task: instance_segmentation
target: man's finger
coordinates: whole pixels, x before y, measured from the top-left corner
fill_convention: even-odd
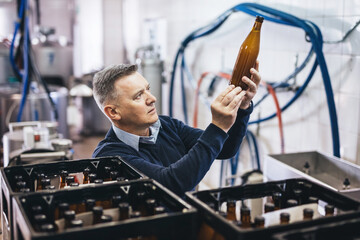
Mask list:
[[[246,93],[246,91],[242,91],[237,95],[236,95],[229,105],[230,110],[237,109],[240,107],[242,100],[243,100]]]
[[[216,101],[217,101],[221,102],[229,92],[233,90],[235,87],[234,85],[230,85],[222,92],[221,92],[215,100]]]

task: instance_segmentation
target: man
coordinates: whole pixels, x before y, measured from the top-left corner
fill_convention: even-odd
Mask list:
[[[246,132],[247,124],[252,108],[251,101],[257,91],[260,78],[258,71],[258,62],[255,68],[251,68],[252,80],[244,76],[242,81],[248,85],[248,90],[244,91],[239,87],[230,85],[214,100],[211,106],[212,120],[208,127],[204,130],[193,128],[178,120],[165,116],[158,116],[155,106],[156,98],[151,94],[149,84],[143,76],[137,72],[137,65],[119,65],[111,66],[97,73],[94,77],[93,83],[94,97],[98,105],[110,120],[112,125],[104,140],[100,142],[93,153],[93,157],[118,155],[149,177],[156,180],[177,194],[182,195],[187,191],[192,190],[201,180],[209,169],[214,159],[227,159],[235,155]]]

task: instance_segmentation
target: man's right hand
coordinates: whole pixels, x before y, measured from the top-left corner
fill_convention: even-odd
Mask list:
[[[237,116],[237,112],[246,93],[246,91],[242,91],[241,87],[235,87],[234,85],[230,85],[215,99],[211,105],[212,119],[212,123],[226,132],[231,128]]]

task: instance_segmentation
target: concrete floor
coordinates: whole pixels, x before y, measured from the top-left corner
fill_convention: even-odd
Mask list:
[[[92,156],[91,156],[95,148],[100,141],[104,138],[105,134],[101,136],[83,136],[79,139],[75,141],[74,139],[73,142],[73,146],[74,152],[73,159],[83,159],[92,158]]]

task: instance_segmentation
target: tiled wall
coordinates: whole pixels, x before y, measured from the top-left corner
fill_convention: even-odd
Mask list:
[[[342,158],[360,165],[360,27],[358,27],[345,42],[337,44],[325,44],[323,49],[331,80],[337,110]],[[314,150],[332,155],[332,145],[331,128],[324,87],[319,67],[308,87],[302,96],[287,110],[283,114],[285,141],[285,152],[309,151]],[[167,46],[168,51],[166,61],[169,72],[171,70],[175,55],[180,43],[189,33],[213,20],[223,12],[242,1],[190,0],[177,1],[173,0],[139,0],[142,19],[163,17],[167,20]],[[255,18],[240,12],[232,15],[222,27],[211,36],[192,42],[186,50],[187,61],[194,78],[198,79],[201,73],[205,71],[224,71],[232,68],[240,45],[250,30]],[[305,35],[303,30],[264,21],[262,29],[260,59],[260,71],[264,81],[280,81],[294,70],[297,56],[299,65],[307,54],[311,44],[305,41]],[[266,0],[256,2],[300,17],[312,21],[320,27],[324,40],[329,41],[339,40],[360,18],[360,0],[300,0],[296,1],[282,0]],[[275,118],[256,126],[252,125],[248,128],[253,131],[257,130],[263,155],[270,153],[280,153],[280,140],[277,119]],[[256,120],[259,116],[264,117],[275,112],[273,100],[269,97],[254,112],[251,118]],[[174,113],[175,117],[182,119],[180,87],[178,77],[174,98]],[[199,109],[200,126],[204,127],[212,120],[207,106]],[[187,84],[189,120],[192,124],[194,93],[193,89]],[[314,61],[314,56],[307,67],[297,76],[296,81],[300,85],[304,82]],[[282,106],[295,94],[291,92],[279,92],[278,97]],[[259,88],[258,98],[264,93],[264,89]],[[165,93],[164,105],[168,105]],[[169,112],[166,106],[164,113]],[[221,84],[220,88],[226,85]]]

